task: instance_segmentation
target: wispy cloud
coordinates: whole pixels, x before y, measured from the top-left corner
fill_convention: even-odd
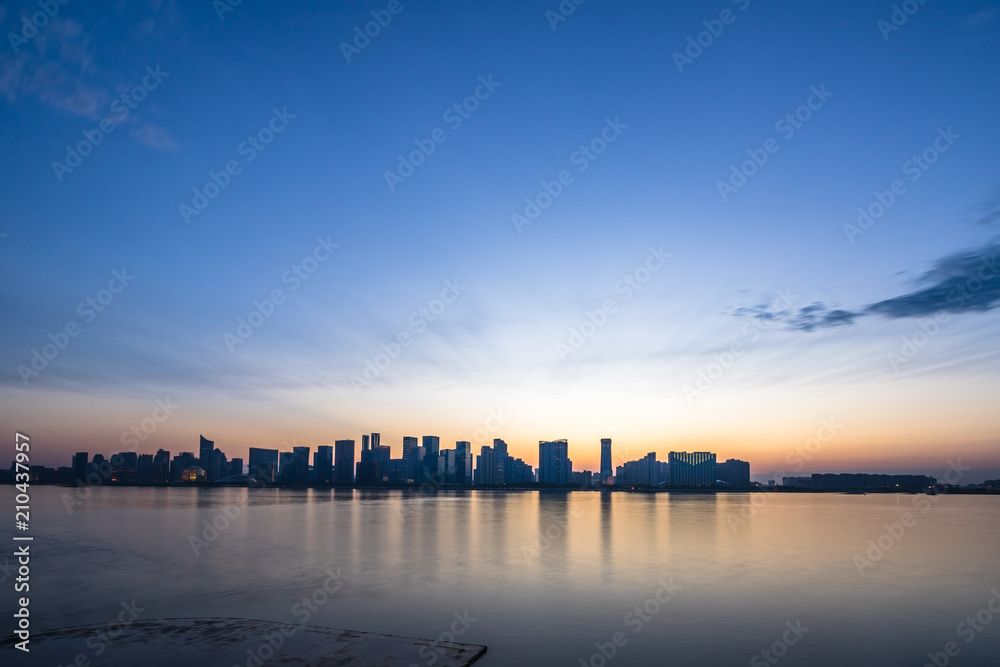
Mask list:
[[[146,123],[130,132],[136,139],[139,143],[155,150],[168,151],[173,151],[178,149],[179,145],[166,129],[157,125],[150,123]]]

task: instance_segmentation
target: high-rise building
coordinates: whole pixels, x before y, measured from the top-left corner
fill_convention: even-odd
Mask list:
[[[207,471],[211,465],[211,460],[214,449],[214,441],[209,440],[200,434],[199,453],[198,465]]]
[[[455,482],[460,485],[471,485],[473,481],[473,469],[472,464],[473,455],[471,449],[471,442],[467,441],[456,441],[456,477]]]
[[[88,458],[88,452],[79,452],[74,455],[73,460],[74,479],[78,485],[84,485],[86,482]]]
[[[300,447],[293,447],[293,455],[294,459],[293,464],[293,483],[297,485],[306,485],[309,481],[309,458],[310,448],[305,445]]]
[[[277,449],[265,449],[252,447],[249,449],[248,468],[248,474],[261,481],[268,483],[273,483],[277,480],[279,453]]]
[[[437,436],[426,435],[422,437],[422,446],[424,450],[424,457],[421,474],[420,483],[430,482],[432,483],[436,482],[438,464],[437,460],[440,450],[440,438]]]
[[[482,446],[480,455],[478,456],[474,479],[475,484],[480,485],[490,485],[497,484],[496,477],[496,466],[495,453],[494,449],[488,446]]]
[[[568,456],[568,442],[564,439],[552,441],[539,441],[539,450],[538,482],[543,484],[568,485],[571,479],[572,463]]]
[[[317,451],[314,456],[314,468],[316,476],[316,482],[319,484],[330,484],[333,480],[333,446],[321,445],[317,447]]]
[[[391,446],[374,445],[372,450],[373,454],[374,472],[374,478],[377,483],[383,483],[388,481],[388,476],[391,457]],[[373,434],[373,442],[377,442],[377,434]]]
[[[493,439],[493,448],[495,455],[495,462],[496,470],[495,475],[496,483],[501,484],[511,483],[508,477],[508,460],[509,458],[507,444],[503,439]]]
[[[409,459],[410,455],[411,449],[418,446],[418,438],[413,436],[403,436],[403,450],[402,459]]]
[[[710,486],[715,484],[716,478],[716,454],[707,452],[670,452],[668,458],[670,470],[670,482],[672,486]]]
[[[343,484],[347,484],[354,481],[355,462],[355,440],[335,440],[334,469],[334,481]]]
[[[612,460],[612,440],[609,438],[601,438],[601,466],[600,471],[601,483],[606,485],[614,483],[614,472]]]

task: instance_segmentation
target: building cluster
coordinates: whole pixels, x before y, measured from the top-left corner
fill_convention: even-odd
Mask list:
[[[897,488],[917,490],[929,488],[937,484],[937,478],[921,475],[899,475],[855,473],[817,473],[810,476],[786,477],[782,478],[782,485],[788,487],[804,488],[828,491],[863,491],[876,489]]]
[[[379,485],[432,484],[436,486],[501,486],[536,485],[551,486],[704,487],[723,486],[743,489],[751,486],[749,463],[733,459],[718,463],[713,452],[670,452],[667,461],[657,461],[656,452],[612,468],[612,439],[601,439],[601,472],[574,471],[567,440],[539,441],[537,469],[508,453],[508,445],[503,439],[494,439],[492,446],[482,446],[478,455],[473,453],[470,441],[457,441],[454,449],[441,449],[439,436],[403,437],[401,458],[392,458],[390,446],[381,444],[380,433],[363,434],[359,452],[355,440],[348,439],[317,447],[295,446],[289,451],[250,447],[246,467],[242,458],[229,459],[212,441],[200,435],[198,452],[181,452],[171,458],[170,452],[160,449],[155,454],[119,453],[106,460],[100,453],[89,460],[86,452],[75,453],[71,467],[54,470],[38,467],[32,469],[33,482],[92,484],[150,484],[191,482],[214,483],[257,483],[292,486],[323,485]]]

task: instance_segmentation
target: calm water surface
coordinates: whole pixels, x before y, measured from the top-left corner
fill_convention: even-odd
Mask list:
[[[968,616],[993,617],[983,609],[1000,586],[1000,497],[887,495],[616,494],[454,492],[423,498],[402,491],[148,488],[99,488],[70,514],[60,497],[73,489],[36,486],[32,492],[33,546],[31,606],[35,630],[114,621],[124,601],[145,608],[140,617],[233,616],[297,623],[303,620],[302,598],[314,594],[337,569],[347,583],[309,615],[309,624],[431,638],[449,631],[458,612],[472,622],[458,641],[489,645],[482,666],[602,664],[596,645],[626,639],[607,665],[748,665],[764,649],[788,636],[788,622],[808,629],[794,645],[777,647],[781,665],[922,665],[953,640],[961,650],[951,665],[1000,665],[1000,614],[977,631],[956,628]],[[855,559],[880,540],[891,547],[861,575]],[[205,521],[226,525],[221,509],[238,504],[243,509],[217,536],[205,530]],[[672,583],[677,593],[663,605],[653,600],[663,583]],[[891,536],[885,526],[899,521],[909,511],[916,522]],[[9,620],[14,602],[5,582],[0,609]],[[12,513],[15,489],[5,485],[0,496]],[[190,537],[207,538],[196,555]],[[9,527],[0,536],[11,545]]]

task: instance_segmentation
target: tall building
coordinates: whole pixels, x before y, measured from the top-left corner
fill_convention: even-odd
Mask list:
[[[391,446],[374,445],[372,449],[374,466],[374,478],[377,483],[383,483],[388,481],[388,476],[391,457]],[[378,442],[377,438],[378,434],[373,434],[373,442]]]
[[[277,449],[265,449],[252,447],[249,449],[248,468],[248,474],[263,482],[270,483],[274,483],[277,479],[279,453]]]
[[[374,449],[380,446],[380,433],[373,432],[371,435],[371,448]]]
[[[467,441],[456,441],[456,476],[455,483],[462,485],[471,485],[473,481],[473,456],[471,448],[471,442]]]
[[[501,484],[511,483],[508,477],[508,462],[509,456],[507,443],[501,439],[493,439],[493,448],[495,455],[495,462],[496,470],[495,475],[496,483]]]
[[[355,458],[355,440],[335,440],[334,469],[334,481],[338,483],[347,484],[354,481]]]
[[[410,453],[412,449],[418,446],[418,438],[411,436],[403,436],[403,450],[402,459],[410,459]]]
[[[314,456],[314,468],[316,475],[316,482],[319,484],[330,484],[333,480],[333,447],[321,445],[317,447],[317,451]]]
[[[601,464],[600,471],[601,483],[606,485],[613,484],[614,470],[612,460],[612,440],[609,438],[601,438]]]
[[[200,435],[199,454],[199,461],[198,465],[207,471],[210,469],[212,456],[214,449],[214,441],[208,440],[202,435]]]
[[[437,436],[426,435],[422,437],[422,446],[424,450],[424,459],[421,474],[420,483],[436,481],[438,464],[437,460],[440,450],[440,438]]]
[[[668,458],[670,474],[670,482],[672,486],[710,486],[716,483],[716,454],[707,452],[670,452]]]
[[[484,445],[478,458],[475,470],[474,481],[476,485],[490,485],[497,484],[496,477],[496,469],[495,452],[493,448]]]
[[[294,452],[289,452],[283,451],[279,453],[279,461],[278,474],[281,485],[291,485],[295,483],[295,463],[296,457]]]
[[[539,450],[538,482],[542,484],[567,485],[571,482],[572,463],[568,456],[568,442],[564,439],[552,441],[539,441]]]
[[[293,447],[293,453],[294,461],[293,466],[294,470],[293,475],[293,483],[297,485],[306,485],[309,481],[309,458],[310,448],[306,446],[300,447]]]
[[[73,458],[73,462],[74,478],[77,484],[84,485],[86,481],[88,458],[88,452],[77,452]]]

